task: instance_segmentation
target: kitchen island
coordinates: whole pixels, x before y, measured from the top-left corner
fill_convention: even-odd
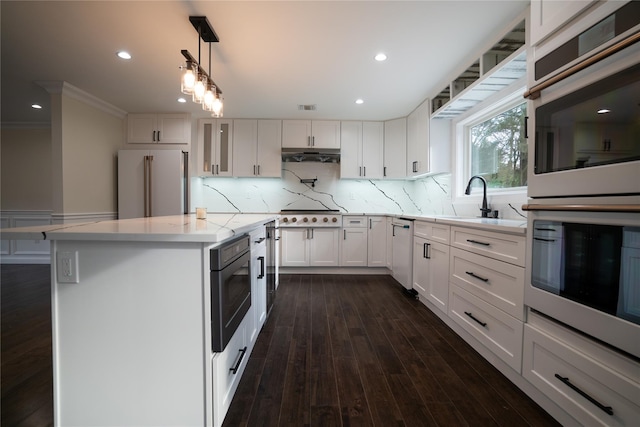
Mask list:
[[[74,426],[103,425],[138,426],[219,426],[227,410],[220,401],[230,402],[234,389],[226,389],[230,396],[216,395],[219,383],[228,383],[229,372],[221,373],[218,368],[222,359],[238,364],[235,375],[240,376],[249,357],[239,358],[237,350],[212,353],[211,329],[210,250],[225,241],[260,228],[278,216],[265,214],[211,214],[199,221],[192,215],[147,218],[2,230],[3,238],[51,240],[54,402],[54,425]],[[242,323],[249,323],[254,305]],[[247,353],[251,353],[252,343],[247,343]],[[244,324],[237,331],[244,334]]]

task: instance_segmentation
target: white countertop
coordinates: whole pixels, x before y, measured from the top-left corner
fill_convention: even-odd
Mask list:
[[[206,219],[196,219],[195,214],[119,220],[113,220],[85,223],[50,225],[4,229],[0,230],[3,239],[36,240],[72,240],[95,241],[136,241],[159,242],[202,242],[217,243],[234,236],[242,234],[277,218],[279,214],[208,214]]]
[[[516,234],[526,234],[527,228],[527,218],[517,219],[483,218],[477,217],[442,216],[440,215],[423,215],[419,216],[413,215],[392,215],[392,216],[424,221],[440,223],[455,226],[460,226],[486,230]]]

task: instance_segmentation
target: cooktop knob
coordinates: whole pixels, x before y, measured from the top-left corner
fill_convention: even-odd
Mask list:
[[[289,220],[287,217],[284,217],[283,220],[283,222],[287,223]]]
[[[295,222],[293,223],[297,222],[297,218],[295,217],[294,217],[292,218],[292,222]]]
[[[334,217],[332,218],[332,222],[335,222],[333,223],[337,222],[337,218],[335,217]]]
[[[313,223],[317,222],[317,218],[315,217],[314,217],[312,218],[312,222],[315,222]]]
[[[308,222],[308,218],[306,217],[305,217],[303,218],[303,222],[306,222],[304,223]]]
[[[324,217],[323,220],[323,222],[327,222],[330,220],[326,217]]]

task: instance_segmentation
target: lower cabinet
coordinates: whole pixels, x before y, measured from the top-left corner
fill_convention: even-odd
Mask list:
[[[280,228],[281,236],[280,242],[281,258],[281,266],[286,267],[319,266],[339,266],[340,232],[340,228]]]
[[[524,330],[524,343],[523,376],[549,398],[559,405],[581,425],[633,426],[638,424],[640,417],[640,370],[636,362],[561,325],[534,312],[530,312]]]
[[[372,267],[387,267],[387,241],[387,218],[383,216],[371,216],[367,218],[368,225],[367,242],[367,266]]]
[[[494,353],[517,372],[521,372],[523,330],[523,322],[509,315],[456,285],[451,283],[449,287],[449,316],[466,331]]]
[[[340,265],[347,267],[367,267],[367,239],[368,229],[360,227],[362,228],[343,228],[342,232],[342,236],[340,256]]]
[[[213,385],[213,426],[221,426],[223,422],[248,361],[250,353],[250,341],[248,335],[248,330],[252,328],[250,324],[253,319],[249,316],[254,309],[253,307],[238,328],[222,353],[214,353],[211,361],[212,365]]]
[[[449,293],[449,255],[450,249],[448,245],[431,241],[414,235],[413,266],[413,287],[420,295],[428,300],[446,314],[447,312]]]

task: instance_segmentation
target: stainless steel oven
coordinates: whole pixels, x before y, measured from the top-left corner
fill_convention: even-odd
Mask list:
[[[584,200],[566,199],[571,203],[560,205],[550,202],[525,206],[529,210],[528,257],[526,277],[530,278],[525,287],[525,304],[532,308],[633,356],[640,357],[640,210],[639,197],[612,199],[610,204],[585,204]]]
[[[533,198],[591,196],[632,195],[640,193],[640,1],[625,3],[620,1],[620,8],[574,37],[560,40],[555,48],[534,58],[532,87],[525,95],[533,100],[529,110],[535,113],[528,134],[533,134],[534,144],[529,160],[528,196]]]
[[[229,341],[232,337],[251,306],[251,278],[249,274],[250,252],[250,239],[247,234],[225,243],[218,247],[211,249],[210,254],[211,278],[211,312],[212,350],[218,352],[223,351]]]

